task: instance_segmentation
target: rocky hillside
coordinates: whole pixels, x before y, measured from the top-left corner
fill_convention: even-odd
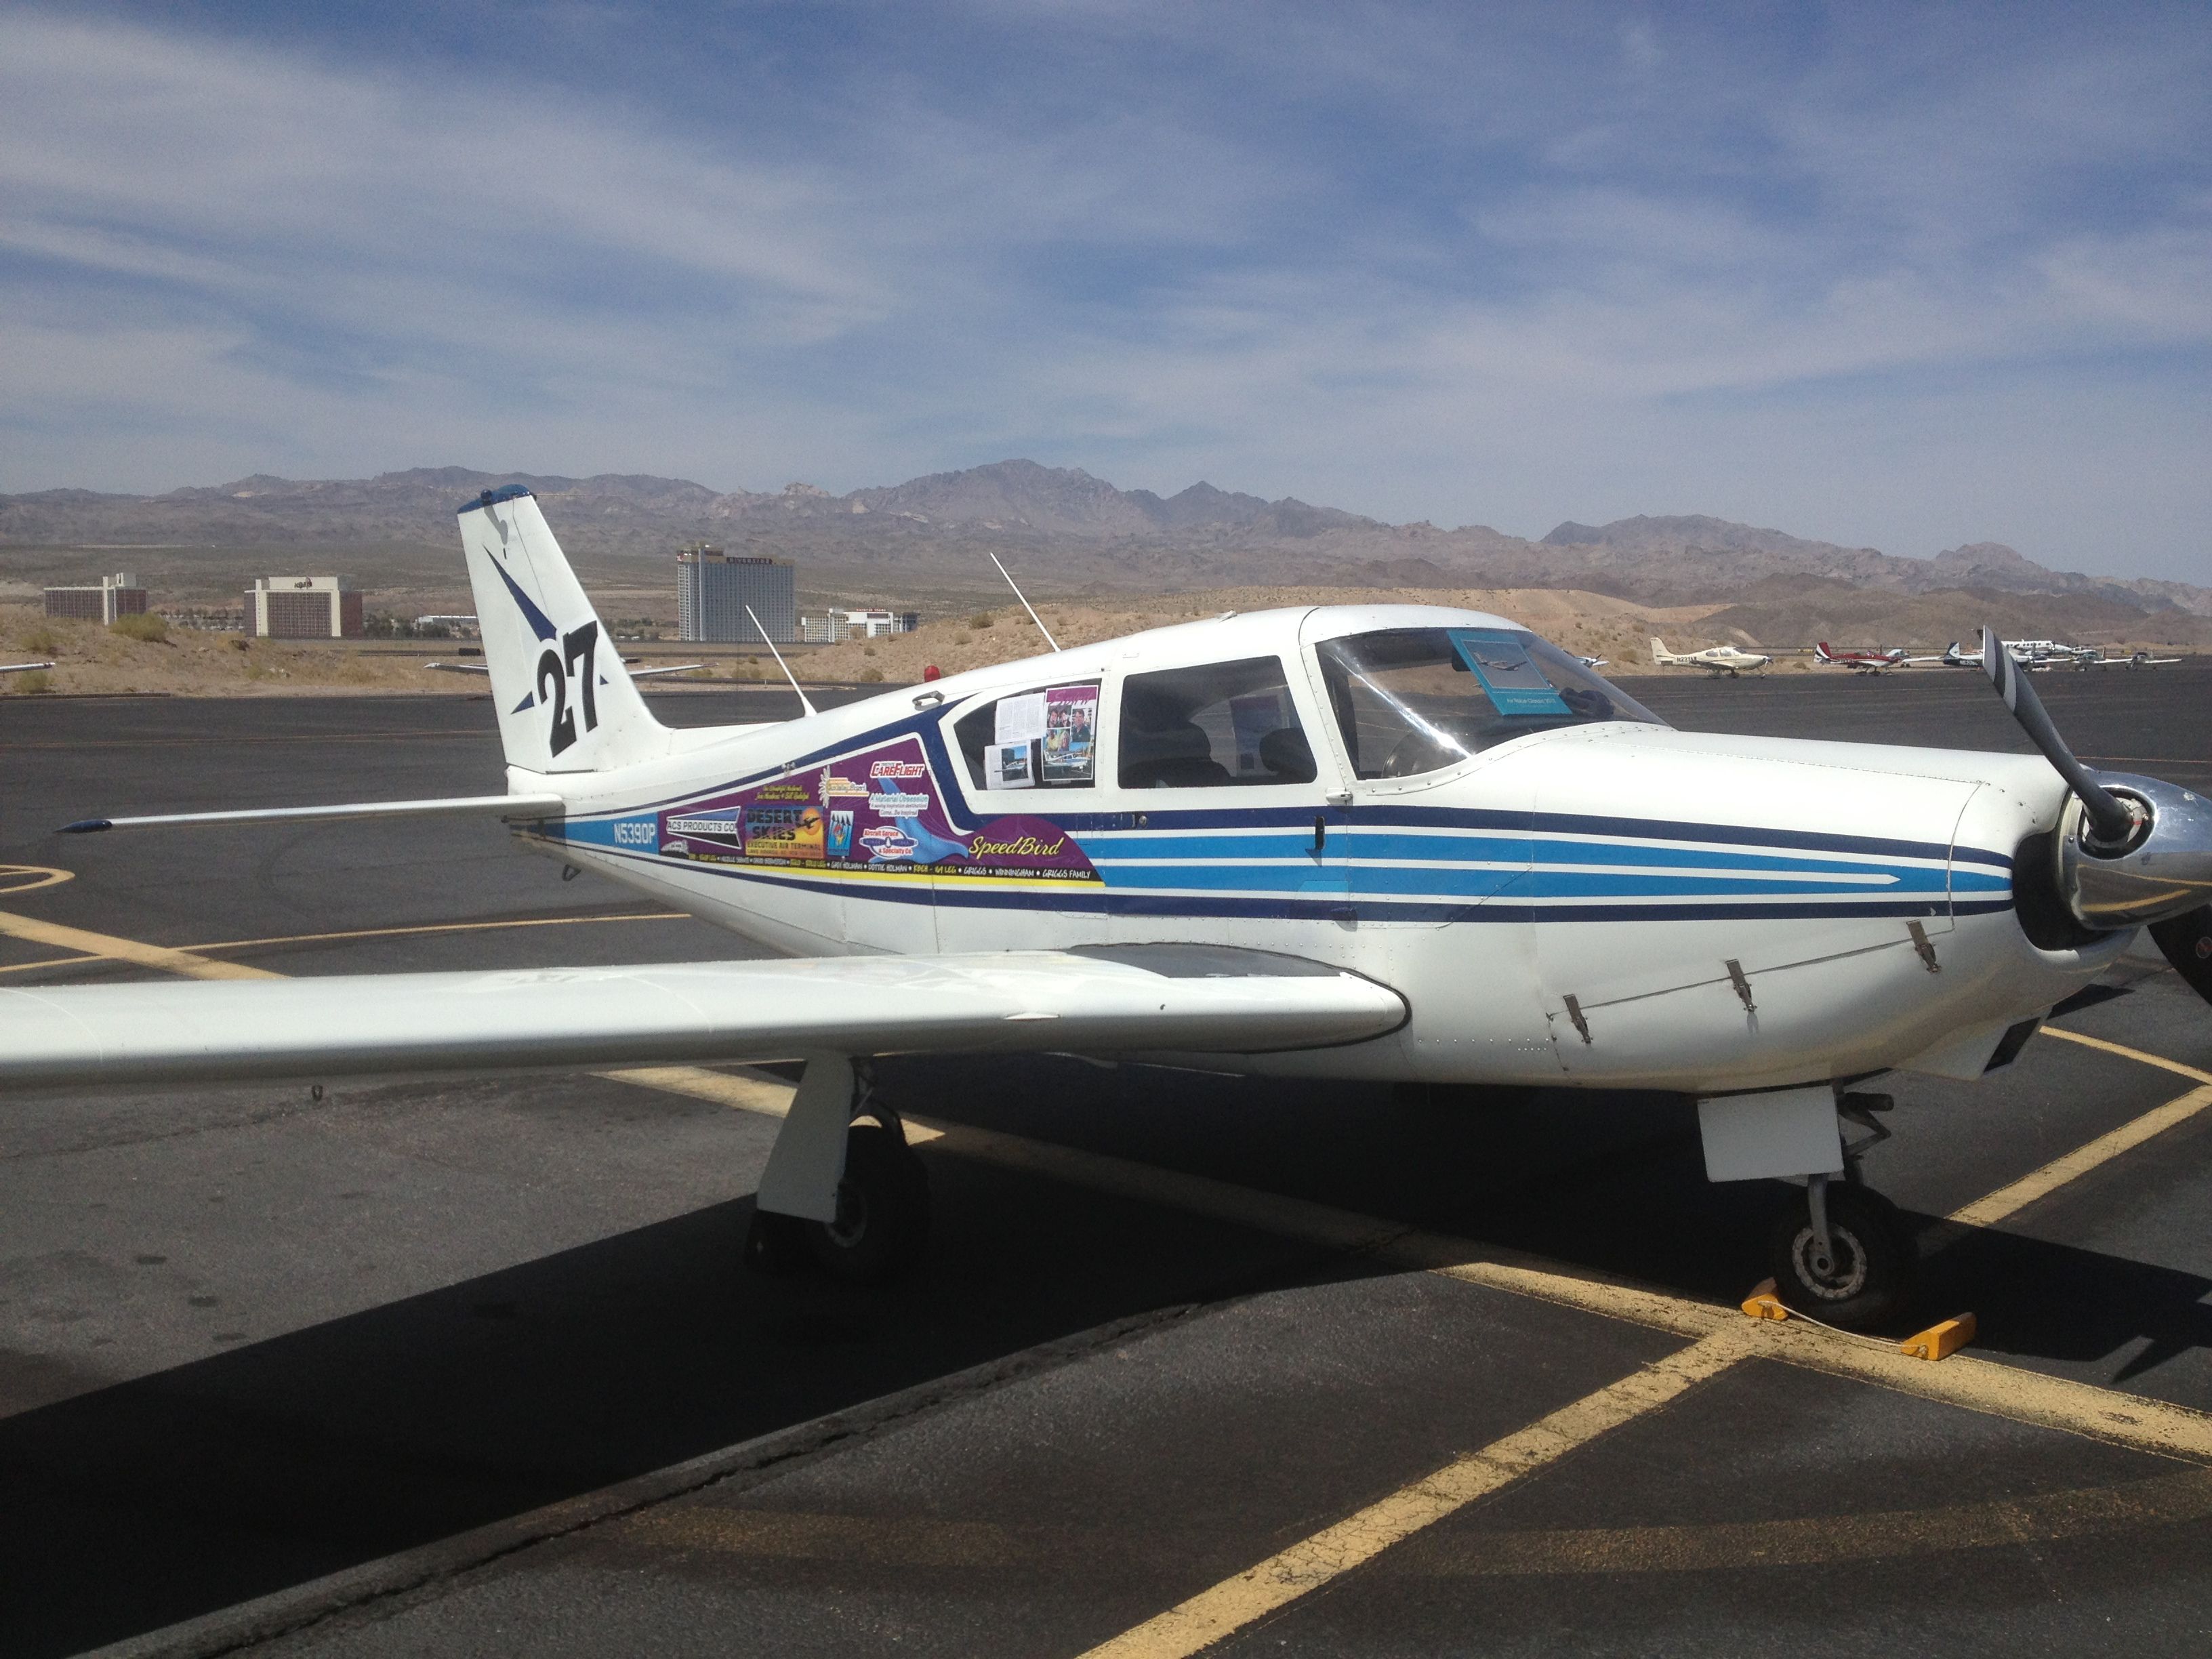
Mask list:
[[[799,562],[806,587],[905,601],[988,592],[997,581],[982,552],[994,551],[1043,592],[1076,593],[1289,585],[1407,588],[1575,588],[1655,605],[1741,601],[1769,582],[1823,581],[1899,596],[1950,592],[2055,596],[2090,604],[2075,631],[2157,635],[2125,623],[2175,610],[2212,618],[2212,589],[2051,571],[1997,544],[1974,544],[1923,560],[1838,546],[1706,517],[1632,518],[1599,526],[1565,522],[1536,542],[1476,526],[1390,525],[1288,497],[1273,501],[1200,483],[1172,496],[1121,489],[1084,471],[1018,459],[836,495],[801,483],[776,492],[717,492],[690,482],[633,474],[568,478],[438,467],[344,481],[293,481],[264,475],[149,497],[58,489],[0,498],[0,540],[8,578],[27,585],[128,565],[170,582],[221,592],[271,564],[334,566],[373,588],[451,586],[459,573],[452,514],[479,490],[518,481],[531,488],[591,580],[654,586],[674,548],[700,538]]]

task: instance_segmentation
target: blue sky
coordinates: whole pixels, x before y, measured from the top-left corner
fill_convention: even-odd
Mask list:
[[[1135,3],[487,5],[11,8],[0,21],[0,489],[161,489],[246,474],[349,477],[413,465],[682,475],[723,489],[809,481],[836,491],[1018,454],[1170,493],[1192,482],[1537,536],[1561,520],[1700,511],[1907,555],[1991,538],[2063,568],[2212,580],[2212,8]]]

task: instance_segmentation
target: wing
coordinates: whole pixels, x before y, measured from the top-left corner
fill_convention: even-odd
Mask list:
[[[0,990],[0,1085],[30,1086],[96,1082],[190,1081],[788,1057],[811,1052],[858,1056],[905,1052],[1247,1053],[1340,1045],[1395,1031],[1408,1014],[1399,994],[1363,977],[1297,957],[1230,948],[1163,945],[922,957],[881,957]]]

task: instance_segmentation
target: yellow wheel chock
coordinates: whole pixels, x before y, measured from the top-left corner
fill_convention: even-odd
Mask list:
[[[1972,1312],[1966,1312],[1913,1334],[1897,1344],[1898,1352],[1929,1361],[1940,1361],[1969,1344],[1977,1334],[1977,1321]],[[1742,1313],[1753,1319],[1784,1321],[1796,1317],[1817,1325],[1820,1322],[1787,1307],[1778,1297],[1774,1279],[1761,1281],[1740,1304]]]

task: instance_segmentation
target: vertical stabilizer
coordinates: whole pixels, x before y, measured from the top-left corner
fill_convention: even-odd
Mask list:
[[[1662,665],[1670,659],[1673,653],[1669,653],[1661,639],[1655,635],[1650,641],[1652,654],[1652,659],[1655,665]]]
[[[664,753],[667,734],[647,708],[528,489],[512,486],[484,494],[459,510],[459,525],[507,763],[532,772],[555,774],[608,770]]]

